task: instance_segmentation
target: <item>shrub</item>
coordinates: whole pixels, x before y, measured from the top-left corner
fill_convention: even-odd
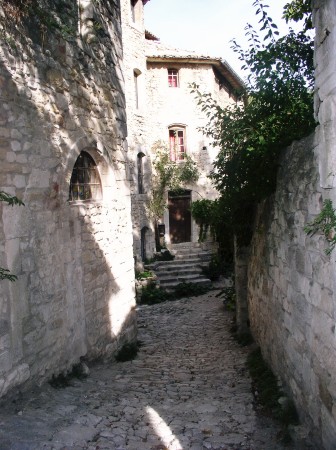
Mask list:
[[[257,401],[261,406],[263,412],[275,418],[287,427],[290,424],[298,424],[298,416],[294,405],[291,400],[284,396],[283,392],[279,388],[277,379],[269,367],[264,360],[261,353],[260,348],[258,348],[249,355],[247,362],[248,367],[253,383],[253,391],[257,393]],[[282,399],[286,399],[286,401],[281,401]]]
[[[115,359],[119,362],[124,362],[134,360],[137,355],[139,348],[139,342],[132,342],[134,343],[130,343],[124,344],[117,354],[116,353]]]
[[[141,304],[153,305],[154,304],[161,303],[170,299],[172,295],[165,290],[159,287],[156,287],[156,285],[149,285],[144,287],[143,286],[140,299],[138,303]]]
[[[222,272],[222,265],[220,259],[218,255],[214,255],[211,259],[208,266],[204,268],[203,269],[204,274],[212,281],[217,280],[220,276]]]
[[[137,280],[151,278],[149,277],[153,277],[153,272],[149,271],[145,271],[141,272],[137,271],[135,273],[135,277]]]
[[[173,299],[178,299],[184,297],[198,296],[201,295],[205,294],[209,289],[210,288],[206,286],[193,283],[192,283],[183,282],[179,284],[174,288]]]

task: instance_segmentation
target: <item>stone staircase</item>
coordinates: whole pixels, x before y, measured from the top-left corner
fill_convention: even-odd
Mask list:
[[[157,277],[159,287],[169,290],[171,290],[179,284],[184,282],[189,283],[193,283],[204,286],[211,286],[211,281],[202,273],[202,267],[206,267],[209,263],[212,255],[214,251],[213,248],[206,248],[203,244],[195,243],[184,243],[180,244],[171,244],[169,247],[170,252],[175,255],[175,259],[171,261],[158,261],[150,265],[150,269],[154,271]]]

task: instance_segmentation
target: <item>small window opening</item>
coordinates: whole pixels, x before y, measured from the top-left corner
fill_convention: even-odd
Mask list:
[[[138,178],[138,192],[139,194],[143,194],[145,193],[144,188],[144,178],[143,161],[143,157],[146,156],[142,153],[139,153],[137,156],[137,160]]]
[[[179,85],[179,81],[178,70],[174,69],[168,69],[168,83],[169,87],[178,87]]]
[[[139,23],[141,19],[141,0],[131,0],[130,3],[131,9],[131,13],[132,21],[135,23]]]
[[[81,200],[81,201],[88,200],[100,200],[102,197],[102,189],[101,182],[97,166],[92,157],[86,152],[82,150],[75,163],[70,181],[69,198],[70,201]]]
[[[139,85],[138,78],[139,80],[140,71],[136,70],[134,70],[133,73],[134,85],[135,99],[135,103],[136,109],[139,109]]]
[[[147,258],[147,251],[146,253],[147,241],[146,236],[148,229],[146,226],[141,229],[141,257],[142,261],[145,261]]]

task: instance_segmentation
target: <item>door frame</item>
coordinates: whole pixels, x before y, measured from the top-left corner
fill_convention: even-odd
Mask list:
[[[169,208],[170,200],[173,198],[180,198],[180,199],[184,198],[188,200],[189,202],[189,207],[191,206],[192,200],[192,191],[188,189],[185,189],[175,193],[171,191],[168,191],[168,200],[167,198],[168,206],[167,222],[168,224],[167,231],[169,239],[169,243],[173,244],[171,237],[171,213]],[[189,239],[190,240],[184,240],[180,242],[192,242],[192,221],[191,210],[190,213],[190,219],[188,216],[188,219],[190,223],[190,227],[187,234]]]

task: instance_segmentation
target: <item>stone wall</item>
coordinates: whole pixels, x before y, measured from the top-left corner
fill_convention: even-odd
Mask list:
[[[304,227],[322,209],[323,193],[320,187],[316,156],[313,150],[313,137],[292,145],[284,154],[279,172],[277,190],[274,196],[259,206],[255,227],[256,231],[252,240],[248,268],[248,303],[251,331],[262,350],[264,356],[294,398],[301,417],[313,430],[318,443],[322,437],[327,449],[335,448],[335,384],[336,362],[334,279],[334,255],[326,256],[324,251],[327,246],[323,236],[308,237],[304,231]]]
[[[130,0],[121,0],[121,12],[124,56],[123,65],[125,80],[127,123],[127,138],[129,154],[132,209],[133,243],[133,249],[135,261],[141,264],[141,230],[146,228],[146,240],[145,244],[147,257],[151,257],[155,249],[155,240],[153,224],[148,212],[148,208],[151,180],[151,161],[147,136],[146,113],[147,104],[146,83],[145,29],[144,24],[144,0],[138,0],[135,6],[135,15],[131,12]],[[142,161],[144,177],[143,182],[143,193],[139,193],[138,178],[138,154],[142,154]]]
[[[252,335],[260,345],[264,356],[295,400],[301,418],[311,431],[312,438],[317,448],[336,449],[336,299],[336,264],[335,251],[328,256],[325,252],[328,245],[323,235],[307,236],[303,227],[320,213],[324,199],[331,199],[335,205],[335,181],[336,111],[335,107],[336,91],[335,67],[336,55],[336,3],[331,0],[313,2],[316,31],[315,48],[316,81],[315,92],[315,110],[319,123],[314,135],[293,145],[284,152],[278,176],[277,188],[274,196],[259,206],[248,262],[248,285],[247,296]]]
[[[119,1],[101,3],[81,0],[79,10],[77,1],[44,1],[32,2],[32,11],[17,24],[9,9],[1,10],[0,125],[0,189],[22,198],[25,207],[0,205],[0,266],[9,268],[19,277],[15,283],[0,281],[0,396],[17,384],[38,382],[68,369],[82,357],[93,358],[103,355],[111,355],[126,342],[134,339],[136,334],[134,311],[134,276],[132,250],[128,156],[125,143],[126,125]],[[95,201],[69,201],[69,184],[74,164],[82,149],[90,154],[97,165],[102,184],[103,199]]]

